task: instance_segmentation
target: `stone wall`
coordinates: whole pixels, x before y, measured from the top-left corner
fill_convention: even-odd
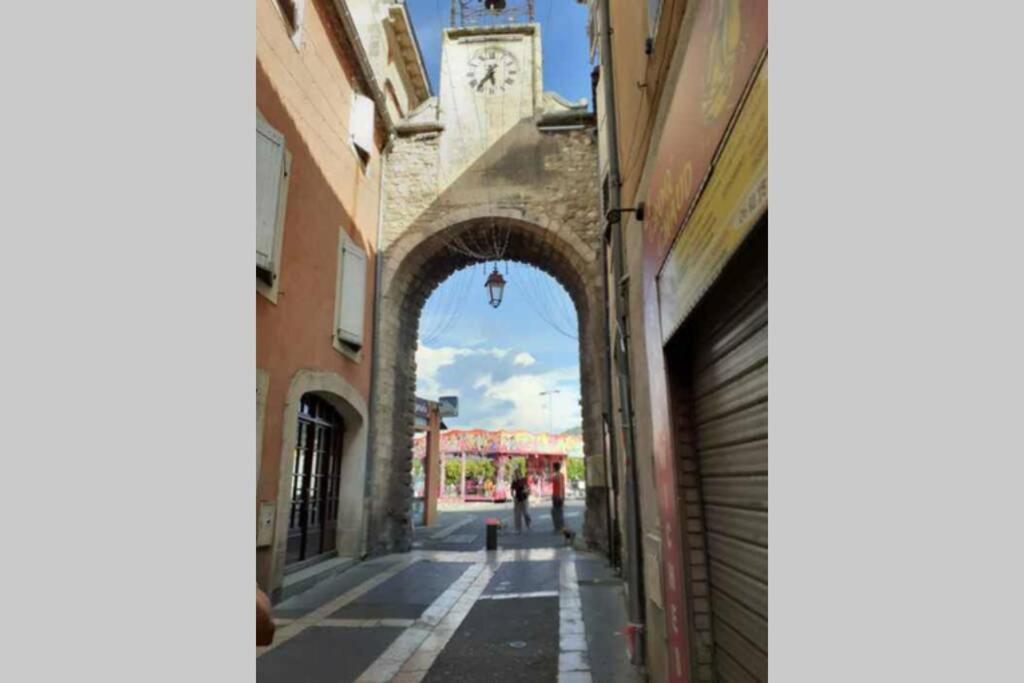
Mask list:
[[[603,306],[604,295],[600,261],[601,247],[600,187],[597,177],[597,149],[593,127],[546,132],[533,119],[525,119],[516,125],[453,181],[442,188],[438,166],[441,136],[452,133],[446,130],[409,131],[395,140],[388,162],[385,186],[382,294],[374,417],[371,552],[408,549],[416,337],[420,312],[430,292],[453,272],[473,261],[446,247],[451,236],[497,225],[510,231],[505,259],[526,262],[546,271],[564,285],[578,309],[584,450],[586,456],[588,493],[584,537],[601,548],[606,544],[607,483],[605,477],[602,418]]]

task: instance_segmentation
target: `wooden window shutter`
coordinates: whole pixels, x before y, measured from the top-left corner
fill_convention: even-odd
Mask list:
[[[257,267],[273,274],[275,261],[274,250],[279,219],[280,200],[286,171],[284,137],[267,123],[258,117],[256,135],[256,255]]]
[[[373,148],[374,136],[375,104],[373,100],[355,92],[350,120],[350,133],[352,137],[352,142],[364,157],[364,161],[368,161]]]
[[[348,239],[343,237],[341,243],[340,263],[342,271],[340,281],[339,304],[336,325],[336,332],[339,339],[356,347],[361,347],[363,343],[363,329],[366,289],[366,254]]]

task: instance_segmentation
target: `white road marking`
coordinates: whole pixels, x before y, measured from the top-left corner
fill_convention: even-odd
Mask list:
[[[479,600],[495,600],[518,599],[532,598],[555,597],[559,595],[558,591],[537,591],[536,592],[510,593],[484,595],[480,596]]]
[[[559,587],[560,591],[559,612],[560,623],[559,628],[560,645],[558,683],[589,683],[591,679],[589,660],[587,653],[585,630],[575,564],[575,553],[568,553],[563,556],[560,566],[560,576]]]
[[[391,618],[369,619],[348,619],[340,618],[336,619],[326,618],[315,624],[319,627],[362,628],[387,627],[393,627],[408,628],[414,624],[416,620],[410,619],[395,619]]]
[[[427,609],[416,623],[408,629],[366,670],[357,678],[357,683],[385,683],[399,680],[403,683],[418,683],[432,664],[451,636],[462,622],[492,577],[495,569],[483,563],[475,563],[436,600]]]

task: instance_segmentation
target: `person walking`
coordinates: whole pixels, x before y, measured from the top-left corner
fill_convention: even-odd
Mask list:
[[[557,462],[553,464],[554,471],[551,478],[552,490],[552,508],[551,513],[555,533],[563,532],[564,526],[565,475],[561,472],[561,463]]]
[[[514,516],[516,533],[520,535],[522,528],[522,522],[524,517],[527,529],[530,529],[531,519],[528,510],[528,500],[530,489],[528,481],[525,478],[521,469],[517,469],[511,485],[514,503]]]

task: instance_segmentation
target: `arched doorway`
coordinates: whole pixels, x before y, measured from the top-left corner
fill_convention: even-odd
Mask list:
[[[291,483],[291,499],[286,556],[286,568],[313,562],[336,551],[341,474],[341,463],[345,429],[344,421],[338,412],[324,399],[312,393],[303,395],[300,402]]]
[[[286,574],[301,574],[300,569],[321,559],[336,557],[356,558],[363,554],[366,528],[364,524],[368,425],[367,408],[357,389],[336,373],[302,368],[293,376],[283,404],[280,459],[278,467],[276,519],[271,552],[257,557],[257,572],[262,582],[278,595],[284,586]],[[319,494],[316,506],[310,505],[305,513],[311,516],[314,528],[306,531],[307,551],[298,553],[300,532],[303,488]],[[320,489],[304,478],[297,480],[296,473],[301,468],[302,474],[319,472]],[[320,467],[329,460],[338,468]],[[319,451],[315,464],[310,450]],[[325,490],[325,478],[334,482]]]
[[[593,544],[604,548],[606,538],[607,510],[602,414],[603,302],[599,236],[592,245],[560,223],[530,219],[523,211],[496,211],[492,205],[475,217],[471,211],[452,212],[457,222],[435,227],[426,234],[408,234],[390,247],[385,261],[378,336],[377,396],[375,406],[375,433],[372,449],[374,461],[371,530],[375,553],[410,549],[409,522],[411,499],[414,393],[416,382],[415,352],[420,315],[427,298],[436,287],[458,269],[482,262],[452,247],[453,241],[491,234],[495,229],[504,236],[504,260],[526,264],[541,269],[562,284],[577,310],[581,399],[587,497],[584,536]]]

